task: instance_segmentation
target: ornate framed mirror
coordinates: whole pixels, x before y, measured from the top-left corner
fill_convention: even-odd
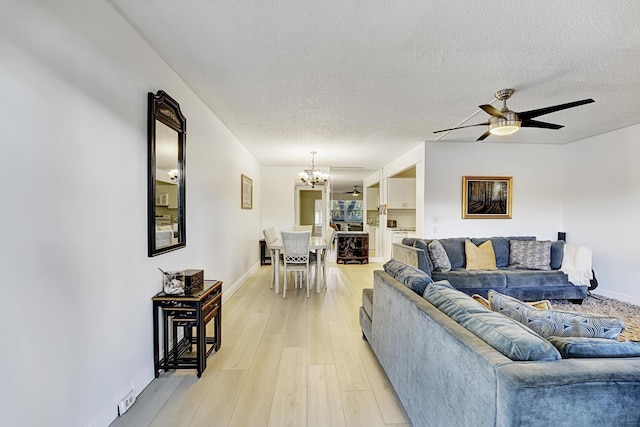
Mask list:
[[[181,113],[179,104],[164,91],[158,91],[157,94],[148,93],[148,256],[152,257],[167,252],[186,247],[185,210],[186,201],[185,194],[185,155],[186,133],[186,119]]]

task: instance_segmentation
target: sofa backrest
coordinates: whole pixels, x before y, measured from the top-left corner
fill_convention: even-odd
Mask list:
[[[496,268],[506,268],[509,264],[509,255],[510,247],[509,240],[533,241],[537,240],[535,236],[512,236],[510,237],[500,237],[478,238],[472,238],[471,241],[477,246],[489,240],[491,240],[496,259]]]
[[[438,239],[444,248],[451,264],[452,268],[466,268],[465,240],[470,240],[477,246],[489,240],[491,240],[496,258],[496,266],[498,269],[508,267],[509,261],[510,240],[533,241],[537,240],[535,236],[497,236],[493,237],[476,238],[460,237]],[[418,253],[418,268],[430,274],[433,270],[433,265],[429,256],[428,245],[433,239],[406,238],[401,242],[405,245],[424,250],[424,255]],[[562,263],[564,248],[564,241],[553,241],[551,247],[551,269],[556,270],[560,269]]]

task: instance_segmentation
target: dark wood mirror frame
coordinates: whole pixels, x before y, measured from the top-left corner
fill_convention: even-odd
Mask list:
[[[186,201],[185,194],[185,156],[186,134],[186,119],[181,112],[179,104],[164,91],[158,91],[157,94],[148,93],[148,256],[151,257],[185,247],[186,243],[185,212]],[[177,176],[173,176],[168,184],[178,186],[171,194],[158,194],[158,163],[160,156],[156,138],[159,134],[157,130],[158,126],[169,131],[172,140],[172,130],[176,133],[176,146],[171,161],[177,171]],[[160,213],[165,206],[168,213]],[[171,145],[173,141],[168,141],[169,148],[174,149]],[[164,223],[164,228],[158,225]]]

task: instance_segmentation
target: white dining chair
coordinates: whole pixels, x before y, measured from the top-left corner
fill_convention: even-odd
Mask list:
[[[269,228],[263,229],[263,234],[265,238],[265,242],[268,250],[269,250],[271,258],[271,271],[270,288],[273,288],[275,281],[276,262],[275,255],[275,251],[271,247],[271,243],[275,241],[277,236],[275,236]]]
[[[326,245],[321,255],[321,261],[322,277],[324,288],[327,289],[327,261],[332,245],[333,240],[335,237],[336,232],[334,229],[330,228],[327,234],[326,241]]]
[[[310,285],[309,270],[309,253],[311,233],[307,231],[302,232],[281,232],[283,247],[284,271],[283,298],[286,298],[287,282],[287,272],[292,272],[296,273],[295,283],[297,288],[298,277],[297,273],[305,274],[300,280],[306,279],[307,289],[307,298],[309,298]]]
[[[298,232],[305,231],[312,232],[313,230],[313,226],[311,225],[294,225],[293,227],[293,231]]]

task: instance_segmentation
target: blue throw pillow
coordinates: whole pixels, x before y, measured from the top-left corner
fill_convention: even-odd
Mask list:
[[[561,358],[557,350],[547,341],[525,326],[505,316],[487,309],[471,297],[457,290],[451,288],[448,282],[442,281],[447,283],[434,282],[427,287],[424,298],[444,313],[491,346],[496,350],[512,360],[557,360]]]
[[[427,285],[433,282],[430,276],[421,270],[407,264],[401,262],[391,258],[388,262],[383,265],[384,271],[409,288],[421,296],[423,294]]]
[[[557,348],[563,358],[603,358],[626,357],[640,357],[640,342],[630,341],[619,341],[603,338],[567,337],[551,337],[547,339]]]
[[[448,316],[455,320],[462,315],[468,313],[492,312],[470,296],[457,290],[446,280],[441,280],[431,283],[426,288],[422,297]]]

